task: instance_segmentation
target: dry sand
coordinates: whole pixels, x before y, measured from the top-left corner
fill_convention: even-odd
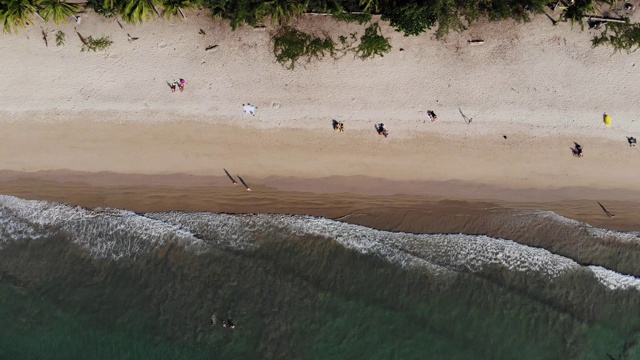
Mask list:
[[[66,46],[55,47],[52,34],[47,48],[41,38],[40,24],[16,35],[1,34],[0,76],[8,86],[0,87],[0,168],[12,172],[1,180],[9,184],[16,172],[57,171],[156,175],[180,173],[188,175],[173,177],[170,186],[182,188],[189,184],[189,176],[223,176],[222,167],[247,179],[254,190],[266,186],[289,191],[322,191],[379,194],[409,194],[452,199],[490,199],[521,201],[609,200],[640,202],[640,148],[629,148],[625,136],[640,137],[640,121],[636,121],[640,91],[640,55],[613,53],[610,48],[590,48],[591,31],[570,30],[567,23],[553,27],[544,16],[522,26],[511,23],[478,24],[467,32],[436,41],[431,34],[407,38],[383,25],[383,35],[391,37],[392,51],[384,57],[363,61],[348,56],[339,60],[324,59],[287,70],[273,60],[269,29],[242,28],[234,32],[225,23],[211,21],[205,12],[188,13],[188,20],[158,20],[136,27],[85,13],[81,24],[41,24],[45,31],[61,29],[68,35]],[[335,36],[365,29],[361,26],[339,23],[325,17],[308,16],[297,25]],[[109,35],[115,43],[105,52],[83,54],[73,26],[85,37]],[[182,77],[189,81],[184,92],[172,93],[166,83]],[[392,134],[386,139],[376,134],[373,124],[383,121]],[[584,158],[573,158],[569,149],[575,140],[585,148]],[[242,104],[248,102],[258,105],[256,117],[242,114]],[[331,128],[331,119],[345,121],[346,133],[335,133]],[[111,175],[105,187],[133,179]],[[605,112],[613,117],[613,126],[605,128],[602,117]],[[425,112],[435,110],[439,120],[431,124]],[[483,45],[468,45],[468,39],[484,39]],[[458,109],[474,120],[467,126]],[[33,176],[46,180],[53,173],[38,173]],[[214,51],[204,51],[209,45],[219,45]],[[127,42],[127,33],[140,39]]]

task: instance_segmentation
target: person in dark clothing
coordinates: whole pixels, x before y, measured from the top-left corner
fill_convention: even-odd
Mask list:
[[[633,137],[627,137],[629,145],[631,146],[629,147],[632,147],[636,145],[637,139]]]

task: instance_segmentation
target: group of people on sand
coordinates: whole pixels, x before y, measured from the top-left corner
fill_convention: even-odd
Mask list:
[[[389,136],[389,132],[385,127],[383,123],[378,123],[380,124],[375,124],[375,128],[378,134],[384,136],[385,138]],[[336,119],[332,120],[332,124],[334,131],[339,132],[344,132],[344,123],[342,122],[338,122]],[[438,117],[437,116],[434,111],[430,110],[426,112],[428,116],[431,121],[432,122],[436,121]]]
[[[172,83],[167,82],[167,83],[171,89],[172,92],[175,92],[178,88],[181,92],[185,90],[184,89],[186,84],[186,80],[181,78],[180,77],[179,81],[175,81]]]
[[[383,123],[380,123],[375,125],[376,131],[377,131],[379,135],[383,135],[385,138],[388,137],[389,133],[387,129],[385,127]]]
[[[384,123],[374,124],[376,130],[378,134],[383,136],[388,138],[389,132],[385,127]],[[332,121],[332,126],[335,132],[344,132],[345,128],[343,122],[340,122],[334,119]]]
[[[583,149],[581,145],[575,142],[574,143],[574,147],[570,148],[574,157],[583,157]],[[627,141],[628,141],[630,147],[635,147],[638,140],[634,137],[627,137]]]
[[[183,92],[187,81],[181,77],[179,80],[172,83],[167,82],[173,93],[177,89]],[[575,142],[574,143],[574,147],[570,148],[574,157],[583,157],[583,149],[581,145]],[[375,128],[378,134],[384,136],[385,138],[389,136],[389,132],[385,127],[383,123],[375,124]],[[248,103],[246,104],[242,104],[244,113],[255,116],[255,111],[257,107],[252,104]],[[344,123],[333,119],[332,122],[332,126],[335,132],[344,132],[345,128]],[[435,112],[428,109],[427,114],[431,122],[435,122],[438,118]],[[637,140],[635,137],[626,137],[631,148],[632,147],[636,146]],[[605,124],[610,125],[610,119],[607,123],[608,117],[605,113]],[[470,123],[471,119],[469,119],[467,123]],[[508,137],[502,136],[506,139]]]

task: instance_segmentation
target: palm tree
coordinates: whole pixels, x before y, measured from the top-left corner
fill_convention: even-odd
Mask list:
[[[259,13],[272,18],[272,24],[277,24],[281,25],[289,23],[294,16],[297,16],[305,12],[307,8],[307,3],[301,3],[296,0],[273,0],[262,3],[258,12]]]
[[[19,26],[20,27],[25,28],[26,25],[31,22],[30,16],[37,11],[35,5],[29,0],[0,0],[0,20],[3,24],[3,32],[17,32]]]
[[[124,7],[122,14],[122,18],[126,21],[133,24],[137,23],[141,23],[145,21],[149,18],[149,14],[154,18],[154,14],[160,16],[155,6],[158,2],[158,0],[129,0]]]
[[[66,23],[66,18],[68,17],[75,16],[80,9],[77,5],[70,4],[63,0],[41,0],[40,5],[44,5],[40,12],[45,21],[49,21],[52,17],[56,24],[62,23]]]
[[[172,16],[176,17],[180,14],[184,20],[186,17],[184,14],[183,9],[187,8],[194,7],[195,4],[190,0],[164,0],[162,4],[163,10],[163,15],[169,20]]]

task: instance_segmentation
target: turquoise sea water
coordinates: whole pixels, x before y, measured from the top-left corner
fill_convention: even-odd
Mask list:
[[[457,235],[444,236],[389,233],[317,218],[270,215],[233,215],[198,213],[135,214],[117,210],[90,210],[5,197],[1,199],[0,257],[0,359],[252,359],[269,358],[324,359],[637,359],[640,355],[637,343],[640,320],[640,280],[599,267],[580,265],[567,258],[505,240]],[[235,329],[221,327],[222,320],[232,318]]]

